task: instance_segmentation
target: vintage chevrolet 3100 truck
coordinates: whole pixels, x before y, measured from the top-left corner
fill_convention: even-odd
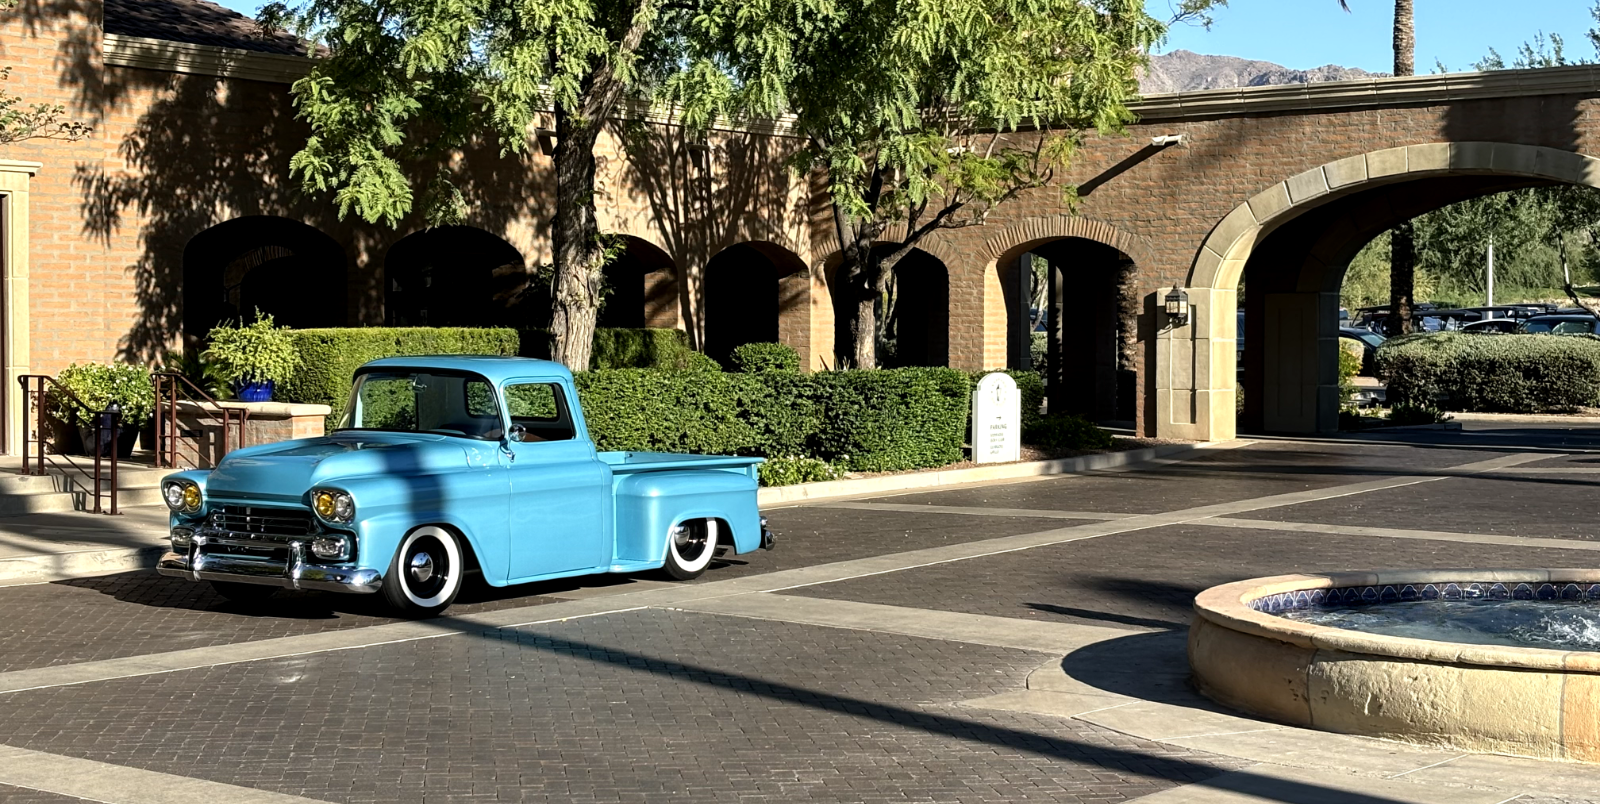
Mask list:
[[[277,587],[382,594],[396,607],[413,616],[435,615],[452,603],[467,572],[480,571],[485,582],[497,586],[593,573],[625,573],[660,568],[682,581],[702,574],[718,551],[745,553],[772,546],[773,537],[757,511],[757,458],[596,451],[587,430],[570,372],[558,363],[522,358],[451,356],[381,359],[358,368],[350,399],[338,428],[323,437],[254,446],[229,453],[213,470],[184,471],[165,477],[161,490],[169,507],[171,550],[157,564],[160,574],[211,582],[222,594],[237,599],[265,596]]]

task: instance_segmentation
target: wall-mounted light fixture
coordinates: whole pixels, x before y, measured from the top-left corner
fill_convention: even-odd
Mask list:
[[[546,156],[553,156],[557,145],[557,138],[555,130],[544,128],[538,128],[535,133],[541,153]]]
[[[1186,135],[1182,134],[1170,134],[1152,137],[1151,142],[1151,147],[1162,148],[1175,145],[1182,145],[1186,143]]]
[[[1187,293],[1181,288],[1175,285],[1165,297],[1165,311],[1169,324],[1175,327],[1181,327],[1187,324],[1190,316],[1190,307]]]

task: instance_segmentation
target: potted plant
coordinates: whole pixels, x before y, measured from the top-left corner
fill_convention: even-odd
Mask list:
[[[254,322],[235,326],[223,325],[212,329],[208,335],[209,346],[201,356],[223,381],[232,385],[239,400],[249,402],[271,401],[275,385],[288,379],[298,367],[300,360],[288,328],[275,327],[271,316],[258,313]]]
[[[50,398],[53,415],[77,428],[85,451],[93,455],[97,448],[102,456],[108,455],[112,447],[110,433],[98,433],[98,416],[115,404],[121,412],[120,430],[115,447],[120,458],[130,457],[141,430],[151,417],[154,405],[154,396],[149,370],[142,366],[119,364],[112,365],[87,363],[71,365],[57,376],[57,382],[67,393],[53,392]]]

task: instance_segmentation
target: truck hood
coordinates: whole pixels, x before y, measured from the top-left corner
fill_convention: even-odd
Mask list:
[[[486,466],[497,461],[496,446],[490,442],[474,442],[433,434],[346,431],[323,437],[280,442],[241,449],[228,454],[209,475],[205,484],[208,496],[299,501],[310,488],[325,484],[337,485],[338,480],[371,475],[420,475]]]

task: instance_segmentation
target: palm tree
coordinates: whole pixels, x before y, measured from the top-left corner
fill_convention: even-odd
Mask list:
[[[1412,310],[1414,303],[1415,245],[1413,224],[1408,220],[1391,229],[1391,274],[1390,315],[1387,328],[1391,334],[1406,334],[1412,332]],[[1413,0],[1395,0],[1393,34],[1394,76],[1414,76],[1414,58],[1415,44]],[[1342,10],[1351,11],[1347,0],[1338,0]]]

